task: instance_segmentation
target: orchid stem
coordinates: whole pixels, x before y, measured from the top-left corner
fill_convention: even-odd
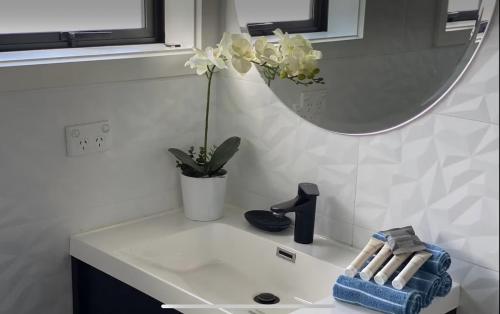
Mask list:
[[[204,145],[204,149],[203,158],[205,165],[208,163],[208,139],[209,125],[210,109],[211,91],[212,83],[215,67],[216,66],[212,67],[208,66],[207,78],[208,78],[207,102],[206,106],[205,127]]]

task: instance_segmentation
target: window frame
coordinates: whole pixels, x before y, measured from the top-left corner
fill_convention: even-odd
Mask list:
[[[25,33],[15,34],[0,34],[0,52],[11,51],[19,51],[45,49],[68,48],[109,46],[160,43],[165,43],[165,7],[164,0],[144,0],[145,26],[139,29],[125,29],[103,30],[68,32]]]
[[[447,22],[449,23],[456,22],[472,21],[476,21],[480,18],[480,14],[479,10],[466,10],[468,11],[448,12],[448,18]]]
[[[324,32],[328,31],[329,5],[329,0],[312,0],[312,18],[308,20],[298,21],[267,22],[265,23],[253,23],[247,24],[248,33],[252,36],[269,36],[273,35],[274,30],[279,29],[290,34]]]

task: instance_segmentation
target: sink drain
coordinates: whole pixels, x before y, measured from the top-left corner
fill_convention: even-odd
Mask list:
[[[254,297],[254,301],[258,303],[258,304],[269,305],[277,304],[280,302],[280,298],[271,293],[263,293]]]

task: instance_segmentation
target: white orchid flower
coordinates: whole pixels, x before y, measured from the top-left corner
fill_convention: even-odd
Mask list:
[[[267,38],[261,36],[255,43],[255,53],[259,63],[262,64],[267,64],[274,67],[278,67],[282,61],[282,55],[278,47],[274,44],[268,42]]]
[[[221,48],[217,48],[207,47],[206,52],[207,56],[211,63],[217,67],[218,69],[222,70],[227,68],[226,61],[225,63],[226,59],[222,53],[222,49]]]
[[[288,34],[284,33],[279,29],[274,32],[280,41],[280,50],[283,56],[283,59],[281,65],[282,69],[281,74],[281,78],[294,77],[304,81],[307,78],[312,79],[319,73],[318,62],[322,57],[322,53],[314,49],[310,41],[309,41],[299,34],[292,37]]]
[[[280,44],[283,55],[288,55],[292,53],[297,50],[302,50],[305,54],[309,54],[313,49],[311,42],[306,39],[301,35],[296,35],[292,37],[287,33],[283,33],[282,31],[278,29],[274,33],[280,40]]]
[[[235,70],[241,74],[245,74],[249,72],[252,66],[252,62],[256,59],[255,55],[255,51],[252,45],[251,39],[248,35],[238,34],[233,34],[225,33],[219,47],[222,51],[222,53],[232,65]]]
[[[208,66],[212,65],[211,64],[210,60],[208,58],[207,54],[203,51],[198,49],[194,49],[195,55],[194,55],[186,62],[185,66],[195,70],[198,75],[204,75],[208,70]]]
[[[198,75],[204,75],[208,72],[210,67],[215,67],[219,69],[225,69],[226,67],[225,60],[220,49],[215,49],[211,47],[206,47],[205,51],[198,49],[194,49],[195,55],[186,62],[185,66],[195,70]]]
[[[278,75],[283,79],[289,79],[297,83],[308,79],[312,82],[305,82],[306,85],[314,83],[322,83],[322,78],[316,79],[316,76],[319,72],[318,62],[322,57],[321,52],[314,49],[310,41],[300,35],[291,36],[278,29],[273,33],[280,39],[278,44],[270,43],[266,37],[258,38],[252,45],[252,38],[247,34],[235,34],[225,33],[221,41],[216,48],[208,47],[204,50],[194,49],[195,55],[190,58],[185,64],[195,70],[198,75],[208,75],[210,79],[216,70],[222,70],[227,68],[230,63],[237,72],[243,75],[249,72],[254,63],[260,65],[260,68],[270,83]]]
[[[314,54],[310,54],[306,55],[302,51],[298,50],[293,53],[286,58],[284,62],[284,69],[288,77],[296,77],[300,80],[304,80],[307,78],[311,79],[315,77],[315,75],[319,73],[318,60]]]

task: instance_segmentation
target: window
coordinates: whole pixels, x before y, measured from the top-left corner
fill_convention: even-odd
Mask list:
[[[478,24],[481,1],[477,0],[451,0],[447,1],[438,2],[438,10],[436,16],[434,46],[441,47],[459,45],[463,45],[471,40]]]
[[[239,18],[244,21],[251,36],[265,36],[272,35],[274,30],[279,28],[285,32],[292,33],[305,33],[324,32],[328,30],[329,0],[276,0],[272,1],[264,0],[254,0],[250,1],[240,1],[240,5],[239,12],[244,12]],[[266,8],[266,14],[259,10],[259,15],[254,12],[260,8]],[[259,16],[257,21],[255,16]],[[286,10],[281,9],[286,7]]]
[[[446,31],[460,31],[466,29],[474,29],[479,18],[480,0],[449,0],[448,5],[448,13],[447,20]]]
[[[98,46],[140,44],[164,42],[164,4],[162,0],[112,0],[104,1],[96,0],[74,1],[62,0],[9,0],[0,2],[0,51],[6,51]]]

